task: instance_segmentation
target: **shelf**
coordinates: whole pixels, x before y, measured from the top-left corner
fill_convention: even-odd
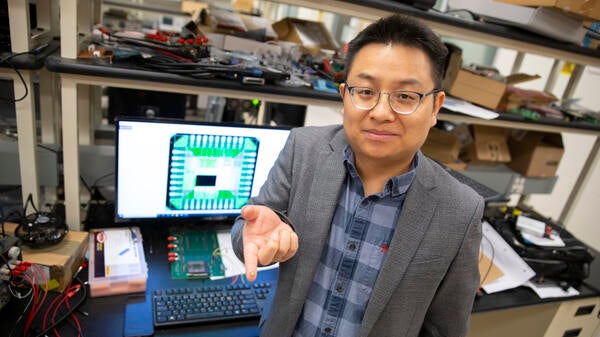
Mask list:
[[[303,87],[299,88],[293,88],[274,85],[245,85],[233,80],[219,79],[200,79],[169,73],[152,71],[130,62],[118,61],[113,64],[104,64],[92,61],[66,59],[55,54],[46,59],[46,68],[51,71],[65,75],[66,74],[80,82],[90,85],[125,87],[133,87],[144,90],[165,91],[193,94],[198,94],[200,89],[204,95],[216,95],[249,99],[257,99],[271,102],[304,105],[324,106],[337,108],[341,108],[341,100],[339,95]],[[549,132],[574,132],[581,134],[600,135],[600,125],[582,122],[569,122],[545,118],[535,121],[520,116],[503,113],[496,119],[488,120],[472,117],[443,108],[440,112],[439,119],[459,123],[490,125],[502,127]],[[159,87],[156,83],[165,84]]]
[[[79,18],[77,14],[91,7],[71,0],[61,0],[61,57],[54,55],[45,60],[47,69],[61,76],[61,85],[65,196],[67,223],[75,229],[80,225],[79,184],[79,153],[78,144],[80,137],[85,140],[93,130],[78,120],[90,120],[89,111],[84,107],[77,107],[83,98],[79,85],[108,86],[193,94],[211,95],[247,99],[257,99],[270,102],[331,107],[341,109],[341,98],[336,94],[321,92],[306,88],[287,88],[273,85],[255,86],[219,79],[196,79],[173,74],[154,72],[134,66],[100,65],[76,60],[79,42],[77,27],[90,22],[90,17]],[[553,40],[516,28],[460,19],[429,11],[424,11],[390,0],[350,1],[330,0],[280,0],[272,1],[298,6],[318,9],[338,14],[372,20],[394,13],[402,13],[419,18],[443,36],[459,38],[479,43],[547,56],[585,65],[600,66],[600,52],[570,44]],[[565,208],[568,211],[579,194],[579,187],[588,179],[593,160],[600,151],[600,126],[584,123],[569,123],[544,119],[535,122],[503,113],[496,120],[483,120],[442,109],[438,119],[456,122],[494,125],[502,127],[553,132],[569,132],[596,135],[596,142]]]
[[[416,17],[422,20],[441,36],[456,38],[486,45],[511,49],[523,52],[536,54],[575,63],[593,66],[600,66],[600,51],[587,48],[564,42],[558,41],[520,29],[496,24],[462,19],[432,11],[423,11],[411,6],[390,0],[272,0],[275,2],[314,9],[374,21],[381,17],[388,16],[392,13],[401,13]]]
[[[511,194],[546,194],[551,193],[559,177],[539,178],[525,177],[515,172],[503,165],[474,165],[469,167],[461,173],[497,191],[504,196],[508,196]]]

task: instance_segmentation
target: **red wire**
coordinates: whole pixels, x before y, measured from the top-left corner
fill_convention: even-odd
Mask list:
[[[56,307],[53,314],[52,319],[52,324],[54,324],[57,313],[62,304],[65,303],[66,307],[69,308],[68,299],[79,291],[80,287],[80,285],[74,285],[76,286],[71,286],[66,289],[64,293],[64,296],[62,300]],[[56,336],[60,337],[58,331],[55,327],[53,330],[56,335]],[[76,323],[79,326],[79,322],[75,317]],[[81,330],[80,327],[79,327],[78,334],[79,336],[79,331]]]
[[[38,298],[38,290],[36,286],[34,285],[33,280],[32,278],[25,274],[23,274],[23,278],[29,281],[31,289],[32,289],[33,293],[33,297],[32,306],[29,312],[24,329],[24,336],[26,336],[34,317],[34,313]]]
[[[57,313],[62,304],[68,300],[68,295],[65,295],[57,305],[56,306],[52,316],[52,324],[54,324]],[[60,337],[60,335],[55,327],[53,330],[56,336],[59,337]],[[65,294],[66,294],[67,290],[65,290]]]
[[[36,275],[41,275],[44,280],[45,288],[43,296],[41,300],[37,304],[37,308],[35,308],[36,304],[32,308],[31,312],[33,312],[32,317],[32,322],[35,317],[36,317],[38,313],[41,309],[47,297],[48,287],[48,283],[47,279],[45,275],[39,266],[35,264],[30,265],[37,270],[34,272],[33,270],[29,270],[31,273],[33,277],[34,285],[35,289],[39,291],[38,288],[38,283],[36,277]]]
[[[81,327],[77,317],[74,313],[71,313],[71,317],[72,317],[78,329],[78,337],[81,337],[80,333],[81,331]],[[70,305],[68,299],[66,302],[66,306],[69,311],[70,309]]]
[[[46,323],[48,316],[48,315],[53,307],[54,307],[55,303],[63,297],[60,296],[56,296],[58,297],[55,297],[53,301],[52,301],[47,309],[43,319],[42,326],[42,330],[45,330],[46,328]]]

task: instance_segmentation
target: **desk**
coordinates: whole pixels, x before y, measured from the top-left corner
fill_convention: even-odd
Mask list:
[[[473,309],[471,337],[484,337],[511,336],[516,337],[555,336],[547,333],[554,333],[558,331],[546,331],[547,327],[564,319],[559,311],[563,307],[588,301],[595,301],[596,306],[592,315],[597,315],[600,304],[600,259],[596,258],[592,266],[592,275],[579,287],[580,295],[567,298],[540,299],[529,288],[521,287],[493,294],[484,295],[476,299]],[[125,303],[128,295],[115,295],[103,297],[88,298],[80,308],[90,315],[89,317],[78,314],[85,337],[117,337],[122,336]],[[205,282],[219,282],[228,284],[230,280],[213,281],[191,280],[172,280],[167,260],[166,227],[141,226],[144,240],[144,248],[149,269],[146,294],[151,294],[153,289],[183,286],[193,286]],[[219,337],[225,336],[248,337],[258,336],[257,319],[214,324],[205,324],[185,327],[163,328],[155,330],[155,336],[178,336]],[[2,311],[0,315],[0,327],[11,327],[20,313],[13,306]],[[278,273],[277,268],[259,272],[258,281],[275,283]],[[74,329],[70,326],[64,326],[60,335],[64,337],[74,336]],[[10,329],[2,328],[0,332],[0,337],[7,337]],[[80,277],[87,280],[87,269]],[[510,330],[513,334],[505,333]]]
[[[204,280],[175,280],[171,279],[170,265],[167,259],[167,226],[157,226],[146,224],[146,226],[141,226],[143,238],[145,255],[148,266],[148,275],[146,293],[148,299],[154,289],[200,286],[204,283],[209,282],[213,285],[220,284],[226,285],[231,284],[231,279],[225,279],[216,281]],[[125,305],[128,294],[117,295],[91,298],[87,298],[80,308],[84,312],[89,313],[87,317],[80,313],[76,313],[80,323],[85,337],[122,337],[123,330]],[[249,319],[222,323],[206,324],[183,327],[156,329],[155,336],[221,337],[227,336],[252,337],[258,336],[258,319]],[[17,301],[14,300],[0,312],[0,337],[8,337],[24,306],[19,306]],[[270,282],[275,286],[278,273],[278,269],[271,269],[258,272],[257,282]],[[76,337],[75,329],[66,323],[59,330],[60,335],[64,337]],[[88,268],[82,270],[79,277],[83,282],[88,279]],[[46,304],[51,302],[55,293],[51,292]],[[76,294],[71,304],[77,301]],[[23,336],[15,333],[12,337]]]
[[[23,81],[9,64],[5,63],[0,64],[0,77],[11,79],[13,83],[15,99],[19,99],[27,90],[28,94],[23,100],[15,103],[19,151],[19,158],[21,173],[22,197],[24,205],[30,193],[36,205],[40,205],[40,199],[36,152],[38,142],[37,135],[34,90],[34,76],[38,73],[40,88],[40,113],[43,133],[41,142],[48,143],[55,143],[56,120],[54,113],[59,110],[55,107],[52,97],[56,95],[57,91],[53,84],[56,77],[52,74],[43,69],[45,59],[59,48],[59,41],[53,39],[41,52],[35,55],[29,54],[17,55],[10,58],[10,62],[18,69]],[[1,53],[0,59],[11,57],[12,53]]]

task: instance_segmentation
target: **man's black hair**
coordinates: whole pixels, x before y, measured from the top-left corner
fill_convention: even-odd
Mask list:
[[[411,17],[400,15],[393,15],[385,18],[382,18],[368,26],[357,35],[353,40],[349,42],[348,51],[346,58],[345,75],[347,76],[352,66],[356,54],[364,47],[369,44],[375,43],[382,44],[402,45],[416,48],[423,51],[427,55],[431,62],[432,69],[432,78],[436,88],[442,88],[442,84],[445,67],[445,62],[448,51],[446,47],[439,37],[430,28],[420,21]]]

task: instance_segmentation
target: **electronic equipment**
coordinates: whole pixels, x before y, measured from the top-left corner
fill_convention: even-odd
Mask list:
[[[8,282],[10,277],[9,272],[10,274],[9,268],[13,268],[18,262],[22,260],[22,256],[20,248],[20,241],[15,237],[5,236],[0,238],[0,252],[1,256],[0,263],[0,309],[2,309],[5,305],[9,303],[12,297],[8,288]]]
[[[68,232],[68,227],[64,221],[64,209],[62,211],[57,211],[56,209],[51,212],[35,212],[22,217],[21,221],[15,230],[15,236],[19,238],[23,244],[34,249],[43,248],[57,244],[64,239]]]
[[[290,129],[240,124],[212,123],[202,123],[179,120],[153,119],[130,119],[117,120],[116,153],[116,186],[115,223],[150,220],[205,219],[237,216],[250,197],[257,195],[289,135]]]
[[[185,94],[123,88],[112,87],[108,87],[107,90],[109,100],[108,113],[108,121],[112,124],[118,118],[123,116],[153,118],[177,118],[184,119],[186,110],[186,96]]]
[[[168,289],[158,289],[154,291],[152,296],[154,320],[154,325],[159,327],[211,322],[229,320],[259,318],[267,297],[274,287],[268,281],[251,284],[228,285],[224,286],[216,285]]]

